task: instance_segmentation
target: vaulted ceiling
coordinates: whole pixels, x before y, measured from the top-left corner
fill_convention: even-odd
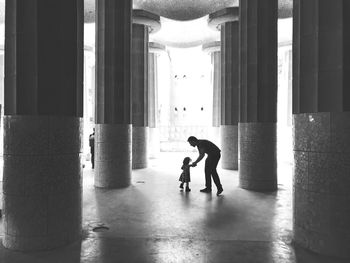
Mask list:
[[[169,19],[181,21],[186,21],[190,20],[197,19],[213,12],[217,11],[226,7],[239,6],[239,0],[133,0],[133,9],[143,9]],[[293,0],[278,0],[279,4],[279,17],[282,18],[291,17],[292,11]],[[93,22],[94,20],[95,0],[84,0],[85,6],[85,22]]]
[[[220,40],[220,33],[209,28],[207,24],[207,15],[216,11],[229,7],[239,6],[239,0],[133,0],[133,9],[142,9],[160,16],[161,24],[161,30],[150,36],[150,40],[168,46],[183,48],[197,46],[206,43]],[[279,18],[287,18],[292,16],[293,0],[278,0],[279,6]],[[95,16],[95,0],[85,0],[85,23],[94,22]],[[290,25],[286,32],[291,40]]]
[[[152,12],[166,18],[182,21],[196,19],[204,16],[208,14],[224,8],[238,5],[239,0],[133,0],[133,9],[143,9],[147,11]],[[90,23],[94,22],[95,16],[95,0],[84,0],[85,18],[85,22]],[[292,14],[292,10],[293,0],[278,0],[279,4],[279,17],[282,18],[290,17]],[[5,4],[5,0],[0,0],[0,22],[4,22]]]
[[[207,15],[214,12],[227,7],[238,6],[240,0],[133,0],[133,9],[143,9],[160,16],[162,26],[160,31],[150,36],[150,40],[166,45],[176,47],[191,47],[200,45],[212,41],[219,40],[219,32],[214,31],[207,26]],[[95,4],[96,0],[84,0],[84,15],[86,23],[95,23]],[[287,18],[292,16],[293,0],[278,0],[279,6],[279,18]],[[4,23],[5,4],[5,0],[0,0],[0,23]],[[86,32],[92,40],[91,45],[94,38],[94,32]]]

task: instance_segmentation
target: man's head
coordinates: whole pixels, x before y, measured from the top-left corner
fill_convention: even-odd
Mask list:
[[[190,145],[194,147],[197,146],[198,140],[196,137],[192,136],[190,136],[187,141],[188,141]]]

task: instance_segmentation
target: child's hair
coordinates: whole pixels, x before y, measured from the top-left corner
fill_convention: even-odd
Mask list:
[[[183,161],[183,165],[188,165],[189,164],[191,160],[190,157],[185,157]]]

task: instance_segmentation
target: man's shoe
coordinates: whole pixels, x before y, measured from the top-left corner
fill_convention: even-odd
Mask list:
[[[205,188],[203,189],[201,189],[200,192],[207,193],[211,193],[211,189]]]
[[[218,196],[223,192],[223,188],[221,188],[217,190],[217,196]]]
[[[183,189],[184,187],[183,188],[183,183],[181,183],[179,187],[179,188]]]
[[[185,191],[188,192],[190,192],[192,190],[188,187],[186,187]]]

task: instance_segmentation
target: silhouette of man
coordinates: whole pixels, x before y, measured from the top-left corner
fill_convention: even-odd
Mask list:
[[[94,169],[94,145],[95,137],[94,139],[95,135],[95,128],[93,128],[93,133],[89,135],[89,144],[90,148],[91,158],[92,169]]]
[[[199,152],[199,156],[196,161],[193,162],[192,165],[194,168],[204,157],[207,153],[207,157],[205,163],[205,188],[200,190],[200,192],[207,193],[211,193],[212,189],[211,188],[211,176],[217,188],[217,195],[220,195],[223,191],[223,189],[216,168],[221,156],[221,151],[215,144],[208,140],[204,140],[198,139],[192,135],[188,139],[189,144],[194,147],[198,146],[197,147]]]

